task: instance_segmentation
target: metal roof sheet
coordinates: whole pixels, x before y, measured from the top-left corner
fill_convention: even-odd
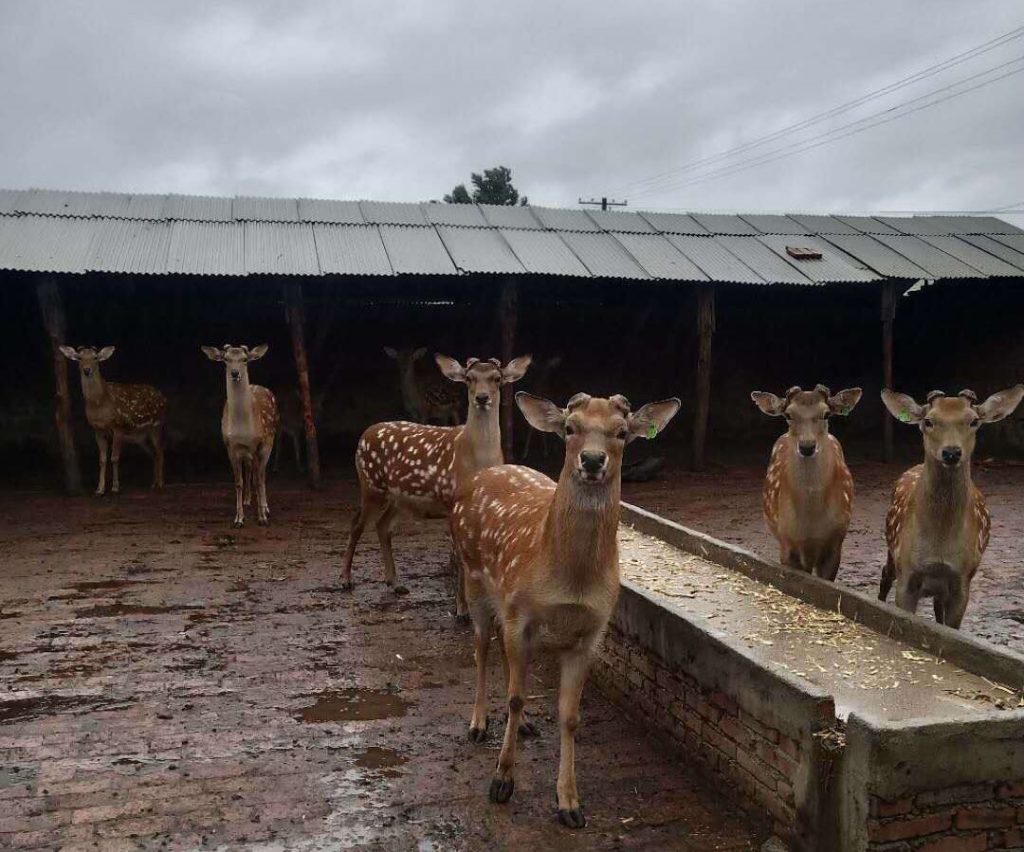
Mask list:
[[[131,196],[123,215],[127,218],[151,220],[157,220],[165,218],[164,214],[167,198],[166,194],[136,194]]]
[[[982,273],[992,276],[1019,276],[1024,274],[1024,269],[1020,269],[986,251],[955,236],[921,236],[922,240],[954,257]]]
[[[298,198],[298,216],[301,221],[346,224],[363,224],[364,220],[359,208],[358,202],[307,198]]]
[[[462,272],[497,273],[523,273],[525,269],[511,249],[498,232],[491,229],[439,226],[437,230],[455,266]]]
[[[234,222],[217,222],[175,221],[170,224],[170,236],[166,270],[171,273],[199,275],[221,275],[246,276],[245,251],[245,225]]]
[[[809,233],[808,229],[790,217],[783,215],[759,214],[744,214],[740,217],[762,234],[777,235],[803,235]]]
[[[654,233],[655,229],[651,225],[635,212],[623,212],[599,210],[590,210],[587,214],[598,226],[608,232],[627,233]]]
[[[314,223],[312,227],[320,269],[325,274],[384,275],[393,274],[378,228],[374,226],[321,223]]]
[[[584,232],[600,232],[600,227],[582,210],[562,208],[530,207],[532,212],[546,228],[559,231]]]
[[[22,191],[16,190],[0,189],[0,215],[12,213],[16,212],[17,201]]]
[[[232,199],[228,197],[198,196],[171,194],[167,196],[163,217],[174,220],[205,221],[220,221],[225,222],[234,221],[232,213]]]
[[[501,233],[525,269],[529,273],[589,277],[590,273],[557,233],[541,230],[513,229],[501,229]]]
[[[611,235],[603,233],[564,232],[560,235],[593,276],[635,279],[645,279],[650,277]]]
[[[444,245],[434,228],[396,225],[382,225],[379,230],[385,246],[390,263],[395,273],[430,274],[457,274],[457,271]]]
[[[426,217],[432,224],[471,227],[487,227],[488,224],[483,215],[475,204],[437,204],[431,203],[422,205],[422,209]]]
[[[992,236],[980,235],[962,235],[961,239],[1011,264],[1020,269],[1024,270],[1024,238],[1019,242],[1022,249],[1018,250],[1002,243]]]
[[[908,235],[876,235],[876,238],[926,271],[929,279],[952,278],[975,278],[984,276],[976,270],[916,237]]]
[[[1019,251],[1024,252],[1024,234],[1008,235],[999,235],[993,234],[991,238],[1002,244]]]
[[[531,212],[532,208],[524,206],[500,205],[491,205],[479,204],[478,208],[489,225],[496,227],[536,230],[542,230],[544,226],[540,222]]]
[[[641,212],[640,215],[659,232],[688,235],[707,235],[708,231],[691,216],[687,214],[675,213]]]
[[[805,285],[814,283],[811,279],[804,275],[780,257],[766,245],[754,237],[724,235],[715,238],[767,282]]]
[[[761,284],[765,282],[751,269],[711,236],[699,236],[668,234],[665,238],[685,255],[713,281],[725,283],[740,283]]]
[[[954,235],[975,234],[1015,234],[1024,233],[1007,222],[992,216],[958,215],[928,216],[930,222],[936,226],[942,228],[943,232]]]
[[[775,252],[781,259],[797,269],[802,274],[818,283],[841,282],[866,282],[880,280],[880,276],[862,264],[845,255],[820,237],[812,235],[765,235],[758,239]],[[788,246],[806,246],[817,250],[823,256],[819,259],[808,259],[802,260],[791,257],[786,250]]]
[[[364,219],[368,224],[414,225],[427,225],[428,223],[422,212],[420,204],[411,203],[360,201],[359,206]]]
[[[874,217],[866,216],[857,216],[837,215],[833,217],[843,223],[848,225],[861,233],[874,235],[881,234],[894,234],[899,233],[897,230],[885,224]]]
[[[789,214],[789,217],[805,227],[810,233],[819,234],[859,234],[859,231],[842,221],[837,217],[829,215],[799,214]]]
[[[876,219],[901,233],[915,236],[949,234],[948,230],[932,222],[929,216],[897,217],[877,216]]]
[[[651,277],[659,279],[698,281],[706,281],[709,277],[662,235],[654,234],[621,233],[613,235],[617,241],[623,245],[629,253]]]
[[[692,217],[714,235],[755,235],[759,232],[738,215],[691,213]]]
[[[864,263],[882,275],[899,278],[918,279],[931,277],[928,272],[913,263],[901,254],[866,234],[849,235],[843,234],[827,235],[828,242],[834,244],[848,254]]]
[[[102,272],[145,274],[166,274],[170,233],[170,226],[168,222],[110,218],[102,221],[96,229],[86,262],[89,269]]]
[[[244,223],[245,237],[245,266],[248,274],[319,275],[320,271],[312,227],[310,223],[272,222],[261,222],[249,221]]]
[[[19,194],[16,212],[43,215],[80,216],[122,216],[129,205],[130,195],[106,192],[96,193],[44,190],[32,189]]]
[[[94,220],[74,218],[59,218],[47,216],[0,216],[0,268],[24,271],[74,273],[86,272],[89,249],[96,229]]]
[[[233,219],[239,221],[274,222],[295,222],[299,220],[297,199],[279,198],[253,197],[239,196],[233,199],[232,208]]]

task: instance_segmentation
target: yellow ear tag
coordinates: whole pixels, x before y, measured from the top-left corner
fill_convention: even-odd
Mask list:
[[[656,423],[651,423],[648,428],[646,437],[649,439],[654,439],[658,433],[658,429]]]

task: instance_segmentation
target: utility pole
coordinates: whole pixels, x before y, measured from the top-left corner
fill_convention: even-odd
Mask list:
[[[600,199],[594,198],[587,199],[579,198],[577,202],[581,205],[599,205],[602,211],[606,211],[611,207],[624,207],[628,206],[628,200],[616,201],[602,196]]]

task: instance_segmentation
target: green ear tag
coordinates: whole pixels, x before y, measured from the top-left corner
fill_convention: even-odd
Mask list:
[[[898,418],[901,422],[908,423],[911,421],[910,413],[906,410],[902,410],[899,415]]]
[[[658,429],[656,424],[651,423],[648,428],[646,437],[649,439],[654,439],[658,433]]]
[[[843,416],[849,415],[851,408],[848,406],[844,406],[841,412]]]

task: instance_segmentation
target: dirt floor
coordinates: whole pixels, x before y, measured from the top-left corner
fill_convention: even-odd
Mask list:
[[[231,530],[232,498],[226,486],[173,486],[158,494],[132,488],[119,497],[70,499],[38,494],[0,494],[0,847],[56,849],[184,849],[188,848],[493,850],[600,849],[754,850],[766,838],[765,827],[731,806],[679,758],[590,687],[584,697],[577,769],[590,826],[570,833],[553,820],[557,740],[551,674],[541,670],[530,693],[542,736],[523,745],[515,797],[507,807],[486,802],[501,717],[496,654],[492,680],[492,739],[476,747],[465,738],[474,680],[469,635],[454,625],[442,523],[406,525],[395,544],[410,596],[398,600],[385,595],[373,534],[366,535],[355,567],[356,593],[338,593],[337,570],[354,489],[342,485],[317,494],[272,480],[273,527]],[[753,523],[734,496],[732,522],[719,527],[716,511],[694,493],[670,502],[649,486],[647,504],[735,540]],[[993,495],[997,547],[1008,547],[1006,501]]]
[[[992,519],[991,541],[971,588],[971,600],[961,629],[1024,654],[1024,570],[1022,564],[1024,533],[1024,467],[987,467],[975,464],[973,478],[985,496]],[[764,466],[736,465],[703,475],[672,470],[671,474],[649,484],[624,484],[624,499],[683,524],[776,560],[778,556],[777,544],[767,531],[760,506]],[[846,541],[838,581],[875,594],[885,557],[884,520],[894,482],[910,464],[851,463],[856,488],[851,526]],[[932,619],[930,602],[923,601],[918,614]]]

